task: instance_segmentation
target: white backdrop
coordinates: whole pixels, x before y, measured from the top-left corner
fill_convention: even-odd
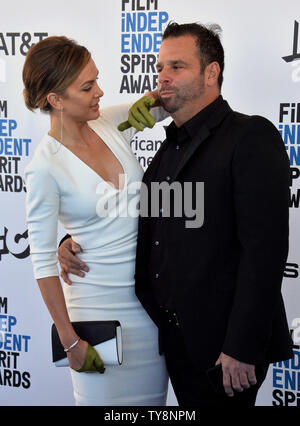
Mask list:
[[[54,368],[51,363],[50,330],[51,319],[43,303],[36,283],[33,278],[31,261],[28,255],[28,242],[25,219],[23,172],[43,134],[49,129],[48,115],[29,112],[25,107],[22,96],[22,68],[28,47],[47,35],[65,35],[88,47],[100,71],[99,83],[105,94],[101,101],[101,107],[138,98],[142,92],[153,88],[156,78],[153,68],[161,42],[160,33],[167,21],[217,23],[223,28],[222,40],[225,50],[225,66],[223,96],[235,110],[250,114],[259,114],[269,118],[282,133],[291,161],[292,175],[290,219],[290,251],[283,284],[283,291],[290,328],[294,335],[294,360],[271,367],[267,379],[258,396],[257,405],[300,405],[300,304],[299,265],[300,249],[297,244],[300,236],[299,204],[300,200],[300,110],[299,96],[300,74],[300,32],[297,24],[300,20],[300,0],[288,0],[284,3],[278,0],[253,0],[248,2],[237,0],[213,0],[208,1],[190,0],[91,0],[87,2],[54,0],[45,4],[37,0],[27,0],[24,5],[16,0],[2,0],[1,7],[0,51],[0,273],[0,405],[74,405],[69,370]],[[141,164],[146,168],[164,136],[164,127],[168,120],[151,131],[146,130],[134,138],[132,145]],[[168,404],[175,405],[176,401],[170,388]],[[132,26],[137,18],[137,28]]]

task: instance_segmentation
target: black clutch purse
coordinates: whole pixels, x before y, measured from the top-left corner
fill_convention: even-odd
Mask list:
[[[110,366],[122,364],[123,357],[122,356],[122,335],[121,326],[119,321],[84,321],[80,322],[72,322],[72,326],[79,337],[83,340],[87,341],[96,350],[103,361],[104,365]],[[69,366],[67,355],[60,341],[58,333],[55,324],[53,324],[51,332],[52,346],[52,359],[56,366],[59,367]]]

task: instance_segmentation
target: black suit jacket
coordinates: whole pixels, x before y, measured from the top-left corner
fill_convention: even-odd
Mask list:
[[[245,115],[232,111],[224,99],[214,113],[199,130],[177,168],[173,181],[186,182],[204,182],[204,223],[200,228],[190,229],[185,226],[185,218],[164,218],[164,230],[167,237],[168,257],[173,261],[169,273],[169,278],[172,285],[172,297],[190,356],[199,367],[206,368],[213,366],[221,352],[247,363],[256,364],[287,359],[293,357],[292,346],[281,291],[283,274],[288,252],[289,193],[290,175],[289,160],[281,137],[273,124],[263,117]],[[136,265],[136,294],[154,322],[160,326],[160,310],[149,277],[148,264],[150,247],[153,242],[150,230],[150,222],[159,218],[140,217],[139,224]],[[166,145],[172,142],[167,140],[163,144],[145,173],[143,181],[149,187],[154,178]]]

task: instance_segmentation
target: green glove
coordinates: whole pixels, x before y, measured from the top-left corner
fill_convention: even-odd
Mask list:
[[[81,372],[97,371],[102,374],[103,374],[105,370],[103,362],[96,350],[89,344],[88,345],[84,363],[80,369],[77,369],[74,371]]]
[[[128,120],[119,124],[118,129],[119,131],[123,131],[131,127],[135,127],[137,130],[142,131],[144,130],[144,126],[152,128],[155,124],[155,120],[153,116],[149,112],[150,107],[155,103],[155,98],[148,96],[144,96],[136,102],[133,105],[130,109],[128,113]]]

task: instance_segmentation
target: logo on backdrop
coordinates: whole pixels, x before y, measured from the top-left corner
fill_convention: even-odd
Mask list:
[[[273,382],[273,391],[272,395],[273,397],[272,406],[300,406],[300,350],[300,318],[295,318],[292,322],[293,329],[290,330],[294,343],[293,349],[294,355],[292,359],[276,363],[273,364],[272,372]]]
[[[48,33],[44,32],[38,32],[34,33],[26,32],[22,33],[18,32],[10,32],[4,33],[0,32],[0,56],[4,56],[6,58],[10,56],[14,56],[21,55],[25,56],[29,49],[31,47],[38,42],[47,37],[48,37]],[[8,75],[7,64],[6,60],[0,57],[0,83],[6,83],[6,76]]]
[[[143,93],[147,91],[153,91],[156,87],[158,78],[155,66],[157,61],[157,57],[162,40],[162,28],[169,18],[167,11],[158,11],[158,0],[121,0],[121,66],[122,78],[120,88],[120,93]]]
[[[23,355],[29,352],[29,346],[31,336],[20,334],[15,330],[18,323],[16,316],[9,314],[8,307],[8,298],[0,296],[0,386],[13,387],[28,389],[31,385],[30,378],[30,373],[26,371],[21,371],[19,365]]]
[[[299,265],[295,263],[286,263],[285,267],[284,274],[283,274],[285,278],[298,278],[299,274]]]
[[[122,74],[119,92],[127,94],[141,94],[148,91],[152,91],[156,89],[158,80],[158,76],[156,66],[158,55],[162,40],[163,27],[169,19],[168,12],[159,10],[159,0],[121,0],[121,56],[120,60],[121,64],[120,69]],[[131,146],[139,162],[144,169],[148,167],[152,160],[154,155],[162,144],[164,137],[153,140],[151,136],[147,139],[147,131],[144,133],[138,133],[131,142]]]
[[[25,56],[29,49],[31,47],[35,44],[48,36],[48,33],[44,32],[37,32],[32,34],[29,32],[19,33],[21,32],[12,32],[4,33],[0,32],[0,53],[3,52],[7,56],[14,56],[18,54]]]
[[[17,193],[25,191],[26,192],[25,184],[22,177],[19,173],[19,171],[22,160],[30,155],[30,149],[32,140],[29,138],[24,138],[17,135],[18,124],[16,120],[8,117],[8,100],[0,100],[0,192],[12,192]]]
[[[21,234],[19,233],[16,234],[9,232],[6,227],[0,228],[0,263],[3,255],[11,254],[13,256],[18,259],[23,259],[27,258],[30,254],[30,248],[27,242],[28,238],[28,232],[27,230]]]
[[[158,150],[164,141],[160,139],[155,140],[147,139],[143,139],[141,134],[137,134],[130,142],[131,147],[137,158],[142,167],[144,168],[148,167],[152,160],[154,155]]]
[[[284,141],[287,152],[289,156],[291,169],[291,177],[290,200],[290,208],[299,208],[300,198],[300,188],[296,188],[294,187],[300,184],[300,103],[293,102],[291,103],[280,103],[279,108],[279,120],[278,129]]]
[[[290,55],[282,57],[283,60],[288,63],[291,63],[293,68],[294,68],[292,72],[292,79],[295,83],[300,81],[300,53],[299,32],[299,24],[295,19],[294,24],[293,42],[292,45],[292,52]]]

